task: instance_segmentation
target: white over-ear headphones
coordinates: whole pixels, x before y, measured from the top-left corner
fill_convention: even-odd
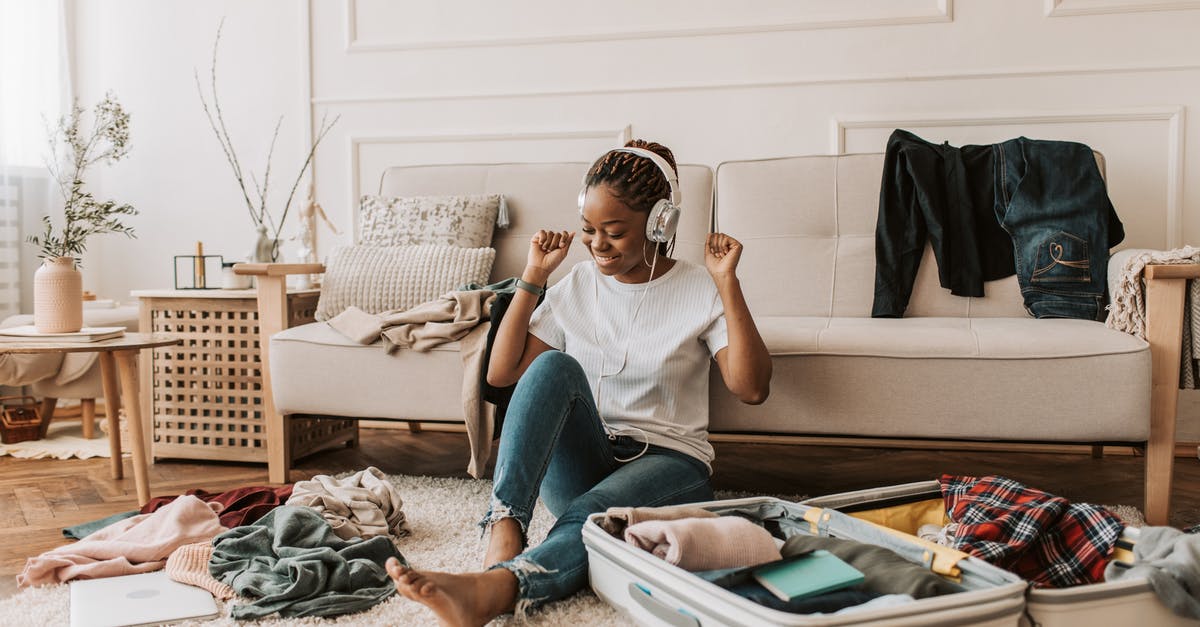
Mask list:
[[[670,190],[670,196],[657,201],[650,211],[646,225],[646,236],[648,240],[657,243],[669,242],[674,236],[677,229],[681,211],[680,205],[682,198],[676,174],[666,159],[654,152],[646,149],[633,147],[621,147],[610,152],[625,152],[650,159],[666,177]],[[582,212],[587,190],[586,174],[577,200],[580,213]]]

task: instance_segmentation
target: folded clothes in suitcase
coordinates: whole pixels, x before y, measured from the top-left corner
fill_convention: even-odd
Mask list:
[[[1195,621],[1175,615],[1159,599],[1145,579],[1124,579],[1118,581],[1095,583],[1055,589],[1030,587],[1026,594],[1026,612],[1020,624],[1035,627],[1073,627],[1077,625],[1092,627],[1113,627],[1134,625],[1148,627],[1179,627],[1200,625],[1200,621]],[[926,481],[829,495],[804,500],[803,504],[840,511],[852,517],[915,535],[923,524],[944,525],[949,522],[939,481]],[[1133,553],[1126,548],[1136,540],[1137,529],[1127,528],[1113,555],[1114,559],[1132,563]]]
[[[914,564],[921,565],[962,587],[962,591],[918,600],[895,606],[863,609],[847,614],[797,614],[771,609],[740,596],[610,534],[599,526],[605,514],[592,514],[581,532],[588,552],[590,584],[597,595],[639,623],[647,625],[876,625],[903,626],[976,625],[991,627],[1018,626],[1023,610],[1026,584],[1016,575],[961,552],[833,510],[765,497],[754,497],[693,504],[723,516],[740,516],[762,524],[780,540],[799,535],[839,538],[888,548]]]

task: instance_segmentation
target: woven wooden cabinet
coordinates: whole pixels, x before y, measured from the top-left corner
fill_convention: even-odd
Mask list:
[[[142,406],[150,431],[147,435],[153,457],[260,462],[267,462],[266,426],[263,417],[263,396],[258,309],[255,290],[146,290],[132,292],[140,301],[140,329],[144,332],[166,332],[182,339],[181,345],[154,349],[142,357]],[[320,419],[295,419],[291,426],[291,457],[297,459],[316,451],[357,441],[357,421],[324,417]],[[288,327],[312,322],[319,290],[296,290],[287,292]]]

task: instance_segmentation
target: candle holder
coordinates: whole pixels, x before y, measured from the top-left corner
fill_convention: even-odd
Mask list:
[[[218,289],[220,286],[223,256],[219,255],[175,255],[174,260],[174,284],[176,290]]]

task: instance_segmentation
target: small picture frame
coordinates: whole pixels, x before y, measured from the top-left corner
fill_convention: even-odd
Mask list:
[[[222,255],[175,255],[174,260],[174,285],[176,290],[220,289],[221,285],[221,276],[223,259]]]

